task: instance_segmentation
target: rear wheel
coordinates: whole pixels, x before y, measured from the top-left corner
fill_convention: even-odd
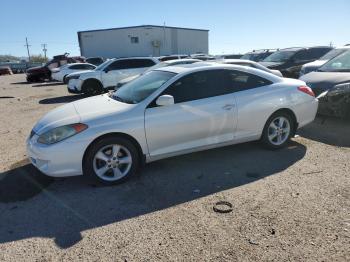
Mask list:
[[[279,149],[285,146],[290,140],[292,136],[295,124],[290,115],[288,113],[282,112],[277,112],[270,117],[266,123],[264,129],[262,137],[262,141],[267,148],[274,149]]]
[[[107,185],[112,185],[121,183],[133,176],[137,171],[140,161],[138,151],[134,144],[125,138],[117,137],[108,137],[98,141],[91,146],[84,159],[83,168],[85,174],[99,183]]]
[[[91,79],[89,79],[85,81],[82,87],[83,94],[84,93],[88,95],[91,96],[97,95],[103,93],[103,87],[101,83],[99,81]]]

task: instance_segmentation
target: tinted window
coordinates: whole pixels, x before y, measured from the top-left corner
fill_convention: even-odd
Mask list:
[[[152,60],[148,59],[126,59],[122,60],[116,61],[109,65],[109,70],[118,70],[125,69],[140,68],[153,66],[156,63]]]
[[[73,69],[85,69],[85,65],[72,65],[68,68]]]
[[[295,60],[298,61],[316,60],[322,56],[330,50],[330,48],[309,48],[311,49],[302,50],[297,53],[294,57]]]
[[[173,95],[175,103],[179,103],[183,102],[190,101],[212,97],[227,94],[232,92],[225,83],[225,70],[212,70],[210,71],[204,71],[190,74],[181,78],[174,83],[163,92],[163,94]]]
[[[268,80],[255,75],[244,72],[233,70],[227,70],[226,72],[228,80],[228,88],[234,92],[242,91],[251,89],[267,85],[272,84],[272,82]]]

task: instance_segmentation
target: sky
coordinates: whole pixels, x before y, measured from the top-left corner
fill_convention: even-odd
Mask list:
[[[63,0],[55,1],[31,0],[17,0],[1,2],[0,54],[9,54],[19,56],[26,56],[25,38],[28,37],[30,54],[43,54],[42,44],[47,44],[47,56],[51,56],[68,52],[72,55],[80,55],[77,35],[77,31],[118,27],[144,25],[162,25],[205,29],[209,29],[209,54],[243,53],[254,49],[273,48],[284,48],[294,46],[328,45],[332,42],[335,47],[350,43],[350,0],[223,0],[149,0],[145,1],[137,0]]]

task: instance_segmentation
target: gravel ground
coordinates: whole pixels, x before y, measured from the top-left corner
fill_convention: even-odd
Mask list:
[[[163,160],[147,165],[140,176],[124,184],[113,187],[97,187],[81,177],[77,177],[53,180],[38,173],[26,160],[25,140],[35,122],[50,109],[82,97],[68,94],[64,85],[52,83],[26,84],[24,75],[0,76],[0,109],[1,113],[0,138],[0,261],[61,261],[65,260],[96,261],[269,261],[350,261],[350,123],[330,118],[319,118],[313,123],[300,131],[289,147],[279,151],[266,151],[257,143],[250,143],[206,151]],[[233,212],[225,214],[213,212],[213,204],[221,199],[233,203]]]

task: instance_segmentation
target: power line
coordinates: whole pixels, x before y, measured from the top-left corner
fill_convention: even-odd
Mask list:
[[[27,48],[28,60],[30,63],[30,55],[29,48],[30,44],[29,46],[27,38],[26,36],[26,45],[25,45]]]

